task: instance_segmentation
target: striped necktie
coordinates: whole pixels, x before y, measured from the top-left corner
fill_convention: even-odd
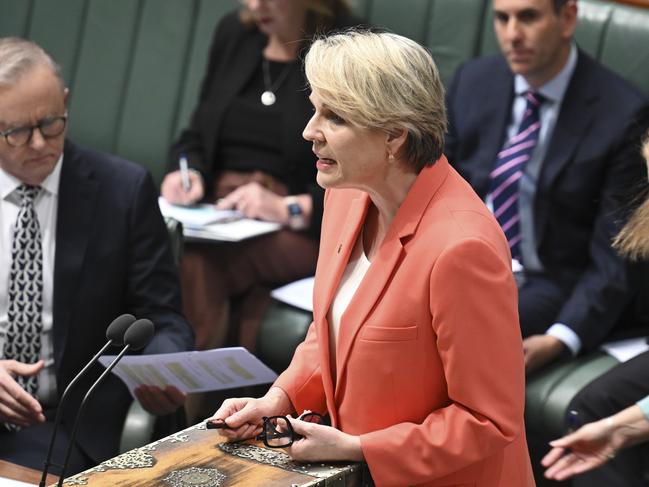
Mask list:
[[[524,166],[531,157],[539,139],[540,127],[539,110],[546,97],[531,91],[524,93],[527,103],[522,120],[516,135],[509,140],[498,154],[496,164],[490,175],[491,181],[490,193],[492,201],[494,215],[501,226],[508,241],[513,258],[521,260],[520,245],[522,237],[520,228],[519,199],[519,183],[524,171]]]

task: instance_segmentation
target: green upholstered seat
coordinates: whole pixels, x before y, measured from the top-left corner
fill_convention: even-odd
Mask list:
[[[280,373],[287,368],[293,355],[295,348],[303,341],[312,319],[311,313],[277,301],[273,300],[269,306],[259,330],[257,337],[257,355],[263,362],[276,372]]]
[[[618,364],[617,360],[603,352],[596,352],[571,360],[553,365],[535,374],[528,378],[526,388],[526,404],[525,417],[527,428],[537,436],[549,440],[559,437],[565,433],[565,420],[567,412],[567,407],[578,391],[594,379]]]

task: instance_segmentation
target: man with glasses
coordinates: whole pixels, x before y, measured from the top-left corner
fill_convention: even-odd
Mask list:
[[[158,209],[154,182],[143,168],[118,158],[79,147],[65,138],[68,94],[54,62],[39,46],[19,38],[0,39],[0,458],[38,469],[42,468],[60,395],[66,386],[105,342],[105,328],[116,316],[127,313],[154,321],[157,335],[143,353],[173,352],[190,349],[193,342],[192,333],[180,311],[179,287],[166,229]],[[91,398],[82,418],[68,473],[79,471],[116,454],[123,420],[130,403],[128,391],[115,377],[109,377]],[[103,368],[97,366],[73,392],[64,410],[53,461],[61,462],[81,398]],[[158,415],[172,412],[185,400],[182,394],[174,389],[142,388],[138,397],[145,408]]]

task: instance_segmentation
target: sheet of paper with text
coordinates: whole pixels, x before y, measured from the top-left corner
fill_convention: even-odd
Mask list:
[[[278,375],[242,346],[202,351],[184,352],[165,354],[124,356],[112,371],[127,385],[131,394],[139,385],[152,385],[161,387],[174,386],[186,393],[228,389],[274,382]],[[101,356],[99,361],[105,368],[116,356]]]

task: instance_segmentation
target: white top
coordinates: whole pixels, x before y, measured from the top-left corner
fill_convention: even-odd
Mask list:
[[[41,340],[41,357],[45,362],[45,368],[39,375],[38,398],[43,405],[55,404],[56,397],[56,384],[54,366],[54,355],[52,335],[53,311],[53,285],[56,241],[57,212],[60,177],[63,156],[61,156],[53,171],[40,185],[42,189],[34,201],[41,231],[43,253],[43,312],[42,316],[43,328]],[[21,202],[14,191],[23,183],[0,168],[0,357],[4,358],[4,344],[8,323],[8,298],[9,274],[11,266],[13,234]]]
[[[330,351],[331,363],[335,364],[338,339],[341,319],[371,264],[364,252],[362,239],[363,235],[361,232],[352,251],[349,261],[341,279],[328,314]]]

